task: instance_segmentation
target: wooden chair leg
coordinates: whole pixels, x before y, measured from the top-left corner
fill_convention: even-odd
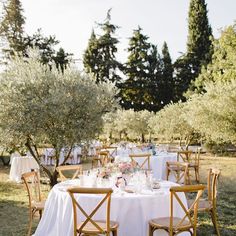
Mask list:
[[[199,168],[197,168],[199,167],[195,168],[195,172],[196,180],[198,184],[200,183],[200,179]]]
[[[42,217],[42,210],[39,210],[39,214],[41,220]]]
[[[114,229],[116,230],[112,231],[112,235],[115,236],[119,235],[117,233],[117,229]]]
[[[210,211],[211,216],[213,225],[214,225],[214,228],[216,232],[217,236],[220,236],[220,233],[217,221],[217,216],[215,210],[211,210],[213,211]]]
[[[149,236],[153,236],[153,229],[151,225],[149,225]]]
[[[170,172],[167,168],[166,173],[166,179],[168,182],[169,176],[169,172]]]
[[[30,208],[29,219],[29,226],[27,236],[30,236],[31,235],[31,231],[32,225],[33,214]]]

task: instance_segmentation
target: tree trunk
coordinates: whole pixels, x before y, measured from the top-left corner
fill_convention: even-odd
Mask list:
[[[53,173],[50,177],[50,185],[51,189],[55,184],[59,183],[57,182],[58,172],[57,173],[56,168]]]
[[[141,135],[141,142],[144,143],[145,142],[145,138],[143,132]]]
[[[53,172],[53,173],[44,165],[41,163],[39,155],[37,149],[36,145],[31,145],[30,138],[28,138],[26,143],[25,145],[28,149],[35,160],[38,164],[40,168],[48,177],[50,181],[50,186],[53,187],[57,182],[57,176],[58,174],[55,168]],[[34,151],[32,147],[34,147],[35,151]]]

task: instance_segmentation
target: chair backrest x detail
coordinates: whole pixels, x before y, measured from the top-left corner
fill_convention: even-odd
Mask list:
[[[74,171],[73,176],[69,179],[75,179],[78,175],[82,174],[82,165],[61,165],[63,166],[58,166],[56,169],[59,174],[59,176],[62,182],[63,181],[64,181],[68,179],[65,175],[65,172],[72,171]]]
[[[198,209],[198,205],[200,198],[202,195],[205,188],[205,186],[203,185],[189,185],[187,186],[179,186],[171,187],[170,190],[170,230],[169,235],[173,235],[173,231],[174,232],[178,231],[184,228],[184,231],[189,231],[190,233],[192,229],[193,230],[193,235],[191,232],[191,236],[192,235],[196,236],[197,218]],[[191,192],[196,192],[196,196],[191,206],[187,207],[184,204],[181,200],[179,196],[179,193],[189,193]],[[176,203],[177,202],[180,206],[184,212],[184,216],[179,220],[179,222],[174,224],[173,220],[174,214],[174,202]],[[187,226],[186,222],[188,222]]]
[[[175,182],[180,184],[182,183],[186,184],[185,185],[189,183],[189,177],[188,168],[189,164],[185,162],[166,162],[166,166],[167,180],[169,179],[169,174],[173,174],[173,175],[175,178]]]
[[[35,202],[40,202],[42,199],[41,200],[40,182],[39,175],[38,171],[31,171],[33,172],[29,172],[22,174],[22,179],[24,183],[28,194],[29,200],[29,204],[30,208],[32,207],[32,203]]]
[[[113,191],[111,188],[70,188],[67,190],[71,196],[73,208],[74,222],[74,235],[77,235],[79,232],[79,236],[83,231],[83,230],[87,224],[91,224],[97,229],[97,233],[101,234],[110,235],[110,230],[111,232],[110,225],[110,211],[111,195]],[[79,200],[76,199],[75,195],[79,195],[81,194],[97,194],[101,195],[101,199],[93,210],[88,214],[83,208],[80,204]],[[93,218],[93,217],[106,202],[106,225],[105,230],[100,227]],[[81,213],[85,216],[85,221],[78,226],[77,223],[77,208],[79,209]]]
[[[219,169],[211,168],[210,167],[208,174],[208,180],[207,184],[208,192],[208,199],[211,203],[212,201],[213,207],[216,207],[217,190],[217,187],[219,178],[221,171]]]
[[[129,156],[132,162],[136,162],[138,167],[141,169],[151,169],[150,160],[151,154],[149,153],[140,153],[138,154],[129,154]]]

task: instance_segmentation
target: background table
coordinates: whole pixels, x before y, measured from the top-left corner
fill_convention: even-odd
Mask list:
[[[158,151],[155,155],[150,157],[150,166],[153,172],[153,177],[157,179],[167,180],[166,179],[166,162],[171,161],[177,161],[177,153],[171,153],[163,151]],[[118,150],[118,154],[120,154],[116,156],[115,161],[119,162],[122,161],[130,161],[129,154],[128,155],[129,151],[127,150]],[[139,162],[139,161],[141,162],[144,160],[141,158],[136,158],[135,160]]]
[[[37,163],[34,159],[33,157],[23,156],[14,156],[11,161],[10,176],[10,180],[18,182],[21,182],[21,175],[24,173],[29,172],[33,169],[39,169],[39,165]]]
[[[161,189],[154,194],[139,194],[125,193],[124,195],[112,193],[111,202],[111,220],[119,221],[118,236],[148,236],[148,221],[153,218],[169,216],[169,208],[170,202],[169,191],[169,187],[177,184],[165,181],[161,183]],[[66,190],[69,186],[79,186],[79,180],[74,180],[72,181],[68,181],[55,185],[50,192],[47,200],[42,218],[35,232],[34,236],[43,236],[47,235],[54,236],[73,236],[73,219],[72,202],[70,197]],[[79,200],[86,211],[88,211],[95,207],[98,201],[102,197],[93,195],[80,195]],[[175,216],[183,216],[183,212],[178,205],[175,205]],[[104,219],[105,215],[105,207],[96,216],[97,218]],[[163,231],[157,231],[154,235],[162,236],[167,234]],[[185,196],[182,194],[180,197],[186,205]],[[181,235],[191,235],[186,232]],[[78,198],[77,194],[76,198]]]

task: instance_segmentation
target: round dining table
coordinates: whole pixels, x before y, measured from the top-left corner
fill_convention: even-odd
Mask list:
[[[158,180],[166,180],[166,162],[173,162],[177,161],[177,153],[173,153],[165,151],[157,151],[155,154],[150,156],[150,166],[153,172],[153,177]],[[131,160],[129,156],[130,152],[127,151],[129,150],[122,150],[118,149],[118,154],[115,159],[115,162],[123,162],[131,161]],[[141,158],[137,158],[136,161],[141,163],[144,160]],[[145,165],[143,166],[147,168],[147,161],[146,163],[146,167]],[[147,153],[147,151],[142,151],[144,152],[142,153]],[[136,153],[141,154],[142,152],[138,152]]]
[[[170,210],[170,196],[169,189],[171,186],[175,186],[178,184],[166,181],[160,181],[160,189],[155,190],[143,190],[138,193],[130,193],[123,191],[114,189],[111,199],[111,215],[110,213],[111,220],[119,222],[118,235],[121,236],[148,236],[148,221],[153,218],[162,217],[168,217]],[[53,187],[48,196],[43,214],[43,215],[35,232],[34,236],[73,236],[73,216],[72,201],[67,190],[70,187],[75,187],[80,185],[80,181],[77,179],[59,183]],[[76,197],[84,209],[89,213],[97,204],[100,199],[101,201],[101,195],[93,195],[84,194],[80,195],[76,195]],[[178,204],[174,204],[174,216],[183,216],[184,212]],[[99,219],[104,220],[106,210],[105,206],[95,215],[95,219]],[[164,231],[158,230],[153,234],[160,236],[169,235]],[[184,204],[187,204],[186,199],[184,194],[181,194],[180,197]],[[78,220],[84,220],[80,213],[78,216]],[[190,235],[189,233],[181,233],[185,236]]]
[[[34,169],[39,169],[39,165],[38,164],[33,157],[29,156],[13,156],[11,160],[11,166],[10,170],[9,179],[16,182],[21,182],[21,177],[23,173],[29,172]]]

